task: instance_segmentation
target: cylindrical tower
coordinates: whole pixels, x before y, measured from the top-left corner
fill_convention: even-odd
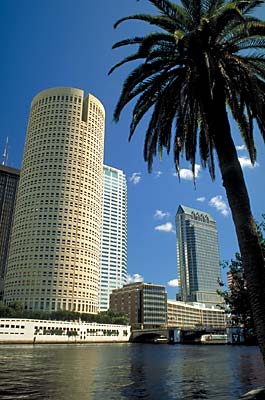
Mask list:
[[[31,108],[14,220],[5,282],[4,299],[7,303],[18,301],[22,302],[25,308],[31,310],[54,310],[63,309],[83,312],[96,313],[98,309],[98,299],[102,206],[104,131],[105,111],[99,100],[90,94],[85,99],[83,90],[68,88],[54,88],[43,91],[32,100]]]

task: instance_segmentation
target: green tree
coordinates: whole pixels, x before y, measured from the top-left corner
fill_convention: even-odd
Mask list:
[[[235,253],[235,258],[228,262],[223,262],[223,267],[228,269],[231,275],[231,283],[227,290],[218,290],[218,293],[223,297],[225,302],[227,306],[227,311],[229,314],[232,325],[238,326],[242,326],[244,330],[244,334],[245,338],[253,333],[254,326],[249,294],[246,284],[241,257],[239,253]],[[221,282],[222,288],[224,286]]]
[[[218,293],[223,297],[225,302],[228,307],[227,312],[231,315],[230,320],[233,325],[241,325],[244,329],[244,333],[247,340],[253,335],[254,328],[253,315],[251,307],[249,291],[247,286],[241,255],[236,252],[235,258],[228,262],[223,262],[222,264],[231,274],[232,282],[227,290],[218,290]],[[265,256],[265,213],[262,216],[262,222],[256,223],[264,258]],[[220,281],[220,285],[223,289],[224,284]]]
[[[6,305],[1,301],[0,304],[0,317],[3,318],[13,318],[14,316],[14,312],[10,307]]]
[[[115,44],[114,48],[130,45],[138,46],[135,53],[127,57],[113,67],[110,72],[130,61],[141,60],[125,80],[122,91],[114,112],[114,120],[118,121],[122,110],[131,100],[136,99],[132,115],[129,139],[133,135],[137,126],[145,114],[150,110],[150,118],[145,137],[144,158],[151,172],[153,158],[157,153],[162,157],[163,148],[169,153],[172,146],[177,173],[181,154],[190,162],[194,174],[196,155],[198,147],[202,166],[209,169],[211,178],[215,179],[215,155],[216,155],[235,227],[251,302],[256,332],[265,363],[265,267],[258,234],[251,210],[248,193],[232,136],[228,114],[228,108],[239,129],[249,154],[250,160],[254,164],[256,158],[253,131],[255,121],[264,140],[265,136],[265,23],[250,14],[265,1],[255,0],[181,0],[181,5],[165,0],[147,0],[159,10],[159,15],[139,14],[125,17],[116,22],[115,27],[127,20],[140,20],[155,26],[158,30],[145,36],[139,36],[123,40]]]
[[[68,321],[76,321],[80,320],[84,322],[92,323],[96,323],[120,325],[128,325],[128,318],[122,313],[117,312],[110,310],[96,314],[92,314],[82,313],[71,311],[65,310],[51,311],[53,312],[45,311],[36,311],[24,310],[22,304],[18,302],[15,302],[9,305],[6,305],[2,302],[0,302],[0,318],[23,318],[34,319]]]

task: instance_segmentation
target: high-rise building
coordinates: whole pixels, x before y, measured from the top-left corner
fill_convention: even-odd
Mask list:
[[[104,108],[99,100],[90,94],[85,99],[83,90],[71,88],[52,88],[39,93],[32,101],[14,218],[5,284],[4,300],[8,303],[15,301],[21,301],[25,309],[36,310],[53,310],[62,309],[93,313],[98,311],[102,209],[104,127],[105,113]]]
[[[5,165],[0,165],[0,299],[4,298],[3,297],[4,281],[5,270],[6,272],[8,250],[9,246],[10,237],[14,211],[17,189],[19,178],[20,171],[17,169],[9,167]]]
[[[227,277],[227,286],[229,290],[230,288],[233,284],[233,279],[234,281],[233,276],[232,274],[229,270],[226,275]]]
[[[104,182],[103,187],[103,216],[102,233],[101,256],[101,269],[100,278],[99,301],[99,307],[100,311],[106,311],[109,307],[109,297],[112,290],[122,287],[127,282],[127,186],[125,174],[122,171],[112,167],[104,166],[103,169]]]
[[[242,267],[238,267],[238,269],[232,273],[233,272],[229,271],[226,273],[227,281],[227,287],[230,291],[233,286],[238,287],[239,284],[240,286],[240,282],[244,280],[244,276]]]
[[[137,283],[128,284],[119,289],[115,289],[110,296],[110,308],[111,310],[123,313],[129,318],[129,324],[136,328],[152,328],[166,326],[167,322],[167,295],[164,286],[141,282],[135,282]]]
[[[222,302],[221,297],[217,295],[218,283],[218,278],[220,278],[220,267],[217,230],[216,223],[213,219],[210,214],[181,205],[180,205],[177,212],[176,217],[177,245],[177,252],[178,274],[180,285],[180,297],[183,302],[198,302],[210,305],[215,305]]]

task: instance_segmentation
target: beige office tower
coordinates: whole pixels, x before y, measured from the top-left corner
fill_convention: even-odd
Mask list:
[[[104,123],[105,111],[99,100],[90,94],[85,98],[82,90],[71,88],[54,88],[43,91],[34,98],[31,107],[16,207],[9,254],[7,272],[5,279],[4,300],[8,303],[20,300],[26,310],[70,310],[93,313],[98,312],[98,302],[102,206]]]

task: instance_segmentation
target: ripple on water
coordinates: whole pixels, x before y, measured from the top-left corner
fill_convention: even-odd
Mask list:
[[[7,400],[100,400],[121,400],[125,399],[160,400],[194,400],[198,399],[221,400],[229,400],[238,399],[240,395],[254,387],[264,384],[264,371],[262,361],[257,348],[222,346],[186,346],[182,345],[170,346],[158,346],[135,344],[118,345],[114,344],[103,344],[101,345],[77,345],[10,346],[0,346],[0,400]]]

